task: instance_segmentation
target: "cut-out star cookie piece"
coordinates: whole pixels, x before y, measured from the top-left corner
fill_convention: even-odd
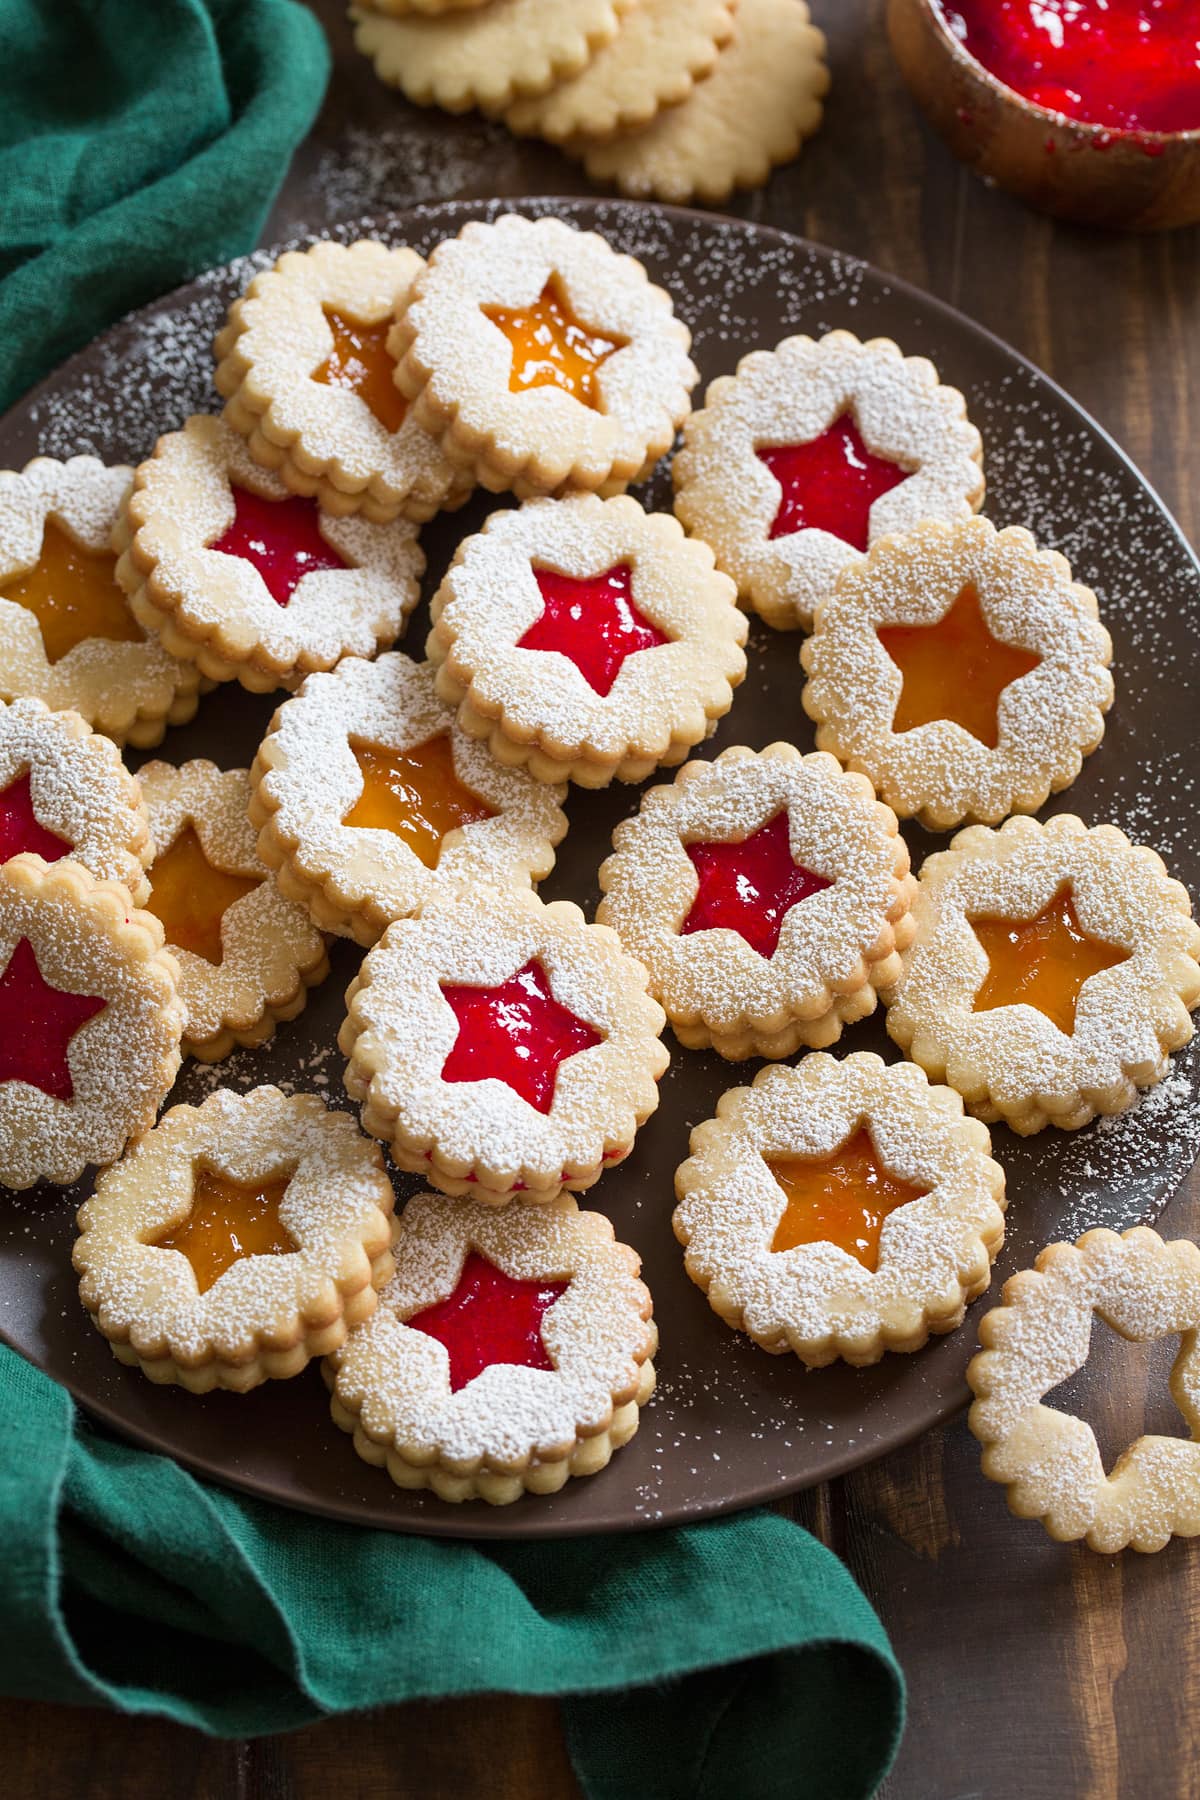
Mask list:
[[[346,1090],[362,1103],[364,1127],[385,1142],[399,1167],[421,1173],[446,1193],[468,1193],[489,1204],[502,1204],[517,1194],[548,1201],[562,1188],[584,1189],[631,1150],[637,1129],[658,1105],[657,1083],[669,1060],[659,1038],[665,1019],[646,991],[645,971],[603,926],[586,925],[578,908],[562,901],[545,907],[531,895],[492,890],[434,905],[389,927],[347,992],[348,1015],[338,1041],[348,1059]]]
[[[114,533],[118,573],[136,619],[174,655],[191,660],[202,675],[216,681],[235,679],[253,692],[298,685],[310,672],[332,668],[346,655],[371,657],[401,636],[416,600],[424,562],[413,525],[401,519],[380,526],[365,516],[341,517],[325,510],[316,499],[292,493],[279,475],[253,462],[244,439],[219,417],[193,416],[180,431],[159,438],[153,454],[136,471],[132,494]]]
[[[1072,1130],[1099,1114],[1120,1113],[1167,1073],[1169,1055],[1193,1035],[1189,1010],[1200,1004],[1200,936],[1187,894],[1152,849],[1135,846],[1112,825],[1089,828],[1069,814],[1042,823],[1014,817],[998,830],[975,826],[957,834],[948,850],[925,858],[913,906],[915,929],[900,979],[888,994],[888,1032],[934,1079],[949,1082],[983,1120],[1002,1119],[1023,1135],[1052,1124]]]
[[[395,1266],[389,1249],[394,1195],[377,1146],[361,1135],[348,1112],[329,1112],[316,1094],[288,1096],[266,1085],[241,1094],[220,1088],[198,1107],[177,1105],[115,1166],[104,1173],[78,1215],[79,1233],[73,1255],[82,1301],[119,1361],[139,1368],[152,1380],[203,1393],[216,1388],[245,1392],[266,1380],[293,1377],[314,1357],[329,1354],[370,1317]]]
[[[151,915],[133,907],[128,890],[116,882],[98,880],[69,857],[51,864],[25,852],[0,865],[0,1184],[21,1189],[43,1180],[64,1186],[77,1179],[87,1164],[113,1162],[129,1138],[149,1128],[178,1071],[183,1014],[176,961],[163,949],[161,927]]]
[[[616,827],[613,853],[599,870],[603,896],[596,918],[615,929],[626,949],[641,961],[680,1041],[691,1048],[714,1048],[729,1058],[790,1056],[799,1046],[827,1046],[839,1037],[844,1025],[874,1011],[878,990],[895,983],[913,928],[910,909],[915,883],[894,813],[878,802],[865,779],[845,773],[825,754],[802,755],[791,745],[777,743],[760,752],[733,746],[714,760],[687,763],[671,785],[650,789],[637,813]]]
[[[258,853],[255,829],[249,818],[250,782],[248,770],[219,770],[212,762],[200,758],[177,767],[158,760],[143,766],[139,777],[155,845],[147,907],[162,923],[167,945],[180,964],[181,994],[187,1010],[183,1050],[207,1062],[221,1059],[237,1047],[265,1043],[280,1021],[293,1018],[305,1007],[309,990],[329,973],[324,939],[303,906],[285,897]]]
[[[1174,1537],[1200,1534],[1200,1251],[1189,1241],[1164,1242],[1155,1231],[1140,1226],[1120,1236],[1106,1229],[1090,1230],[1074,1244],[1057,1243],[1041,1251],[1033,1267],[1009,1278],[1001,1302],[980,1321],[981,1351],[968,1366],[968,1380],[976,1397],[969,1416],[970,1427],[983,1446],[984,1475],[1006,1487],[1009,1506],[1018,1517],[1040,1519],[1052,1537],[1065,1543],[1084,1539],[1092,1549],[1109,1556],[1131,1545],[1142,1553],[1160,1550]],[[1170,1377],[1170,1392],[1189,1429],[1187,1438],[1145,1435],[1130,1443],[1107,1473],[1091,1425],[1044,1402],[1054,1389],[1082,1368],[1089,1357],[1094,1317],[1102,1319],[1126,1340],[1140,1344],[1179,1334],[1180,1346]]]
[[[1032,812],[1078,776],[1084,758],[1100,744],[1113,691],[1110,636],[1099,621],[1094,594],[1077,582],[1061,555],[1041,550],[1022,528],[997,529],[979,517],[953,526],[930,523],[881,544],[843,576],[819,612],[800,656],[809,678],[802,694],[804,708],[817,722],[817,744],[867,776],[900,817],[916,817],[930,829],[945,830],[967,819],[993,823],[1013,812]]]
[[[561,1193],[544,1205],[485,1206],[472,1199],[422,1193],[409,1200],[396,1228],[396,1276],[382,1292],[377,1313],[330,1358],[333,1418],[353,1439],[357,1453],[406,1489],[429,1488],[442,1500],[508,1504],[527,1494],[556,1493],[570,1477],[597,1474],[637,1429],[640,1408],[652,1396],[657,1335],[635,1252],[614,1239],[611,1223],[599,1213],[580,1211],[571,1195]]]
[[[719,377],[706,391],[704,407],[685,423],[682,448],[672,465],[676,512],[689,532],[713,546],[718,565],[734,578],[743,601],[776,628],[808,627],[844,572],[884,535],[908,531],[926,519],[967,520],[983,500],[982,445],[960,392],[941,383],[932,362],[907,356],[889,339],[863,341],[840,329],[817,340],[800,336],[743,357],[734,376]]]
[[[485,740],[498,762],[526,767],[539,779],[601,787],[612,780],[639,781],[659,766],[676,764],[717,725],[745,671],[745,624],[730,580],[715,569],[709,548],[688,540],[670,514],[648,514],[630,497],[576,496],[527,502],[518,510],[493,513],[480,533],[464,541],[432,603],[428,655],[437,669],[437,687],[467,734]]]

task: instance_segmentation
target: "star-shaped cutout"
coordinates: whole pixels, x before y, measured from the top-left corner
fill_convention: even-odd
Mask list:
[[[40,855],[48,863],[55,862],[71,851],[73,844],[43,826],[38,819],[33,805],[30,774],[27,770],[0,792],[0,864],[23,851]]]
[[[168,946],[191,951],[215,966],[223,961],[222,921],[230,906],[261,885],[262,877],[247,877],[216,868],[207,857],[195,828],[189,823],[155,860],[150,869],[151,895],[145,907],[161,921]]]
[[[153,1241],[156,1247],[178,1250],[187,1257],[195,1273],[198,1291],[203,1295],[237,1260],[256,1255],[293,1253],[297,1246],[280,1220],[280,1207],[291,1178],[284,1176],[250,1185],[240,1184],[202,1167],[194,1173],[191,1211],[180,1224]]]
[[[511,1277],[475,1251],[466,1258],[458,1284],[450,1296],[409,1318],[405,1324],[440,1341],[449,1353],[451,1390],[457,1392],[493,1364],[512,1364],[550,1371],[554,1368],[542,1340],[543,1317],[570,1285],[568,1280],[522,1280]]]
[[[75,1094],[68,1058],[70,1043],[79,1029],[109,1004],[104,998],[74,993],[50,985],[42,976],[32,944],[24,937],[18,941],[5,970],[0,975],[0,1083],[21,1080],[57,1099],[69,1102]]]
[[[233,484],[234,520],[224,534],[209,546],[212,550],[248,561],[257,571],[275,602],[286,608],[302,578],[313,572],[345,569],[348,565],[320,533],[317,501],[296,495],[273,501]]]
[[[969,921],[990,965],[976,994],[972,1010],[979,1012],[1021,1003],[1037,1008],[1067,1036],[1073,1034],[1081,989],[1090,977],[1126,962],[1131,952],[1084,932],[1075,912],[1071,883],[1062,884],[1037,916],[1028,920],[971,916]]]
[[[599,404],[594,378],[601,365],[629,340],[607,337],[583,327],[571,310],[553,277],[532,306],[513,309],[490,306],[482,309],[486,317],[502,332],[512,349],[509,390],[519,394],[544,386],[555,386],[595,410]]]
[[[577,579],[543,567],[533,570],[543,602],[543,611],[518,642],[516,648],[564,654],[574,664],[594,691],[607,698],[627,657],[669,642],[668,637],[641,614],[632,597],[633,569],[623,562],[596,576]]]
[[[755,452],[781,487],[781,501],[769,534],[771,540],[806,529],[824,529],[865,554],[869,544],[871,508],[876,500],[906,480],[912,471],[869,451],[851,414],[845,412],[819,437],[801,444],[759,447]]]
[[[125,594],[116,580],[116,556],[107,550],[94,552],[85,549],[50,517],[45,522],[39,560],[33,568],[0,584],[0,596],[30,611],[38,621],[46,660],[54,666],[81,642],[91,637],[120,642],[142,642],[145,634],[130,613]]]
[[[991,750],[999,744],[998,706],[1002,692],[1011,684],[1040,665],[1039,655],[995,638],[984,615],[976,587],[968,583],[942,618],[929,625],[897,625],[880,627],[877,634],[884,649],[900,669],[904,680],[893,718],[893,732],[902,733],[939,719],[955,721]]]
[[[449,734],[442,733],[408,750],[395,750],[353,739],[350,744],[362,777],[362,792],[341,822],[348,827],[385,829],[400,837],[429,869],[437,866],[443,839],[451,830],[496,816],[494,810],[459,779],[453,763],[453,750]]]
[[[680,929],[683,934],[725,927],[738,932],[754,951],[768,960],[774,955],[785,916],[793,906],[833,885],[828,879],[797,864],[791,854],[788,813],[784,810],[746,838],[735,842],[690,843],[684,846],[699,878],[696,898]]]
[[[366,325],[327,307],[323,312],[333,337],[333,349],[329,357],[314,371],[312,379],[319,384],[332,386],[358,394],[384,429],[392,433],[398,431],[406,415],[407,402],[394,381],[395,362],[385,346],[394,320],[390,317],[375,325]]]
[[[505,982],[493,988],[443,984],[441,992],[454,1012],[459,1026],[458,1036],[442,1068],[442,1079],[451,1083],[498,1078],[543,1114],[550,1113],[559,1066],[567,1059],[602,1042],[602,1034],[555,999],[542,964],[533,959]]]
[[[772,1243],[773,1252],[783,1252],[804,1244],[828,1241],[848,1252],[873,1272],[877,1267],[883,1220],[900,1206],[923,1197],[928,1190],[902,1180],[883,1165],[868,1128],[861,1127],[839,1147],[824,1157],[787,1156],[768,1160],[766,1166],[788,1199]]]

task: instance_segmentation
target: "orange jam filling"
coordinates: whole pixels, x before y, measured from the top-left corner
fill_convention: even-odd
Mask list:
[[[516,309],[483,307],[484,315],[502,331],[513,350],[509,386],[517,394],[545,386],[556,386],[592,409],[599,408],[599,398],[595,391],[595,374],[602,364],[628,341],[621,338],[610,339],[589,330],[577,320],[552,276],[533,306]]]
[[[388,830],[401,838],[428,869],[436,868],[444,836],[455,828],[494,817],[496,812],[458,778],[454,766],[452,745],[448,734],[442,733],[410,749],[398,752],[372,743],[351,743],[363,782],[362,793],[342,821],[344,825]]]
[[[286,1176],[247,1185],[236,1183],[203,1167],[195,1172],[191,1211],[184,1220],[165,1235],[150,1241],[157,1247],[177,1250],[186,1256],[194,1271],[199,1292],[206,1293],[234,1262],[249,1256],[294,1253],[296,1246],[280,1219],[280,1206],[290,1181]]]
[[[1074,1031],[1079,995],[1088,978],[1127,961],[1130,952],[1087,934],[1078,922],[1069,881],[1061,886],[1036,918],[1021,921],[991,917],[971,917],[969,921],[990,965],[973,1003],[975,1013],[1022,1002],[1038,1009],[1069,1037]]]
[[[997,639],[988,627],[975,585],[968,584],[941,619],[930,625],[897,625],[878,628],[881,645],[903,673],[903,687],[895,709],[892,729],[899,734],[939,719],[955,721],[991,750],[999,743],[998,706],[1002,690],[1040,665],[1040,656]]]
[[[157,856],[150,870],[151,894],[146,908],[161,920],[168,946],[192,951],[214,965],[220,965],[224,955],[222,924],[227,909],[261,884],[261,878],[246,877],[215,868],[206,856],[194,827],[187,825],[164,852]]]
[[[832,1153],[822,1157],[788,1156],[767,1160],[767,1168],[788,1199],[772,1243],[773,1252],[782,1252],[808,1243],[829,1242],[851,1254],[871,1272],[877,1268],[883,1220],[896,1208],[922,1197],[928,1190],[899,1179],[881,1163],[868,1128],[861,1127]]]
[[[393,320],[387,319],[375,325],[365,325],[328,307],[323,312],[333,335],[333,349],[330,355],[314,372],[312,378],[315,382],[351,391],[359,395],[384,429],[393,433],[399,430],[407,411],[407,402],[392,378],[395,364],[385,345]]]
[[[92,552],[84,548],[50,518],[45,521],[40,558],[32,569],[5,582],[0,595],[31,612],[39,623],[46,659],[54,665],[85,639],[98,638],[119,642],[144,642],[144,633],[134,619],[115,575],[116,557],[108,551]]]

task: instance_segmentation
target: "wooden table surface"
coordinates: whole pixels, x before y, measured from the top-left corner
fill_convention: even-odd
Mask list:
[[[1200,1553],[1181,1541],[1154,1557],[1105,1558],[1051,1543],[1039,1526],[1010,1519],[1001,1491],[981,1478],[977,1448],[961,1418],[874,1466],[803,1496],[787,1509],[844,1558],[882,1615],[910,1684],[909,1729],[885,1800],[1190,1800],[1200,1789]],[[763,192],[737,197],[729,210],[843,248],[927,289],[1001,335],[1057,380],[1114,435],[1154,483],[1194,541],[1200,521],[1195,442],[1200,429],[1200,232],[1138,239],[1096,235],[1043,221],[962,171],[919,121],[893,67],[883,27],[883,0],[813,0],[813,14],[829,36],[833,86],[822,132]],[[278,1739],[223,1745],[165,1724],[128,1721],[81,1709],[0,1703],[0,1762],[7,1794],[150,1800],[247,1796],[251,1800],[374,1800],[397,1795],[443,1800],[486,1792],[492,1800],[565,1800],[577,1794],[552,1702],[499,1698],[410,1707],[362,1723],[333,1721]],[[298,154],[264,238],[414,202],[489,194],[590,191],[573,164],[479,120],[419,112],[381,88],[355,51],[336,0],[313,0],[335,46],[335,75],[316,130]],[[1079,1385],[1080,1404],[1109,1452],[1145,1429],[1179,1430],[1164,1384],[1169,1353],[1132,1348],[1102,1330]],[[1200,1182],[1195,1174],[1166,1217],[1173,1235],[1200,1232]]]

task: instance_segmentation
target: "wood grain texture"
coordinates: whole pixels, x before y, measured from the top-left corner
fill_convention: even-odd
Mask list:
[[[885,1800],[1193,1800],[1200,1786],[1200,1552],[1178,1542],[1156,1557],[1107,1559],[1052,1543],[1038,1526],[1009,1518],[1001,1491],[981,1479],[977,1448],[961,1419],[875,1466],[797,1499],[786,1510],[845,1558],[882,1614],[910,1681],[910,1724]],[[1106,237],[1042,220],[962,171],[919,120],[893,68],[882,24],[883,0],[811,0],[829,39],[834,82],[824,128],[799,161],[730,209],[855,253],[951,302],[1033,359],[1094,414],[1147,473],[1194,540],[1200,523],[1193,445],[1200,430],[1200,231],[1155,238]],[[88,1795],[88,1800],[323,1800],[383,1800],[383,1795],[445,1800],[484,1791],[496,1800],[570,1800],[577,1794],[550,1702],[483,1699],[401,1709],[247,1745],[220,1745],[158,1722],[121,1720],[79,1709],[0,1703],[0,1764],[6,1794]],[[267,240],[390,207],[494,193],[590,191],[572,163],[475,119],[419,112],[383,89],[355,52],[338,0],[314,0],[335,48],[335,80],[313,136],[300,151],[264,234]],[[1161,1396],[1162,1362],[1099,1334],[1096,1352],[1075,1390],[1079,1404],[1113,1445],[1151,1428],[1173,1429]],[[1169,1234],[1200,1234],[1200,1183],[1194,1178],[1164,1220]]]

